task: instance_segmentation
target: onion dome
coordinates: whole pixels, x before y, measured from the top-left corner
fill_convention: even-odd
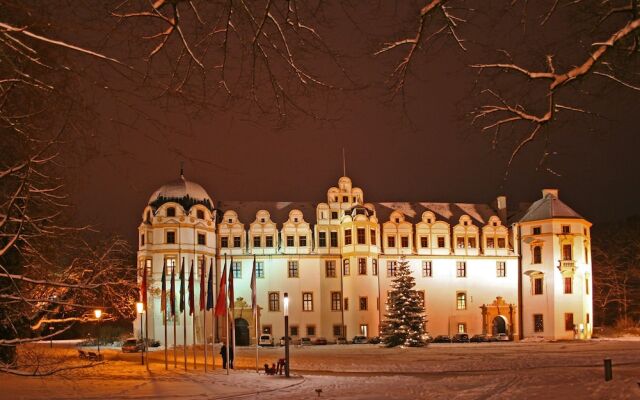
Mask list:
[[[204,205],[211,210],[213,210],[213,202],[207,192],[200,184],[186,180],[182,174],[179,179],[168,183],[160,187],[153,193],[149,199],[148,204],[157,209],[163,204],[169,202],[174,202],[182,205],[185,210],[189,210],[193,205],[198,204]]]

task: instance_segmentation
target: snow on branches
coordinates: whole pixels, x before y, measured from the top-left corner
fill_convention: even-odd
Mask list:
[[[388,347],[402,346],[417,347],[425,346],[425,326],[426,320],[424,303],[418,292],[413,289],[415,286],[415,280],[411,275],[409,263],[403,256],[399,261],[396,268],[386,308],[387,310],[382,326],[382,342]]]

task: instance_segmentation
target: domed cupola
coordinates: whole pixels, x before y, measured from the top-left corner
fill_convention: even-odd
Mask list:
[[[195,182],[187,181],[182,173],[179,179],[168,183],[160,187],[153,193],[149,199],[148,204],[155,209],[168,202],[174,202],[182,205],[185,210],[189,210],[194,204],[201,204],[213,211],[213,201],[203,187]]]

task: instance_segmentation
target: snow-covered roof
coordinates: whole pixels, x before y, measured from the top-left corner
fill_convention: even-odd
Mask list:
[[[199,203],[204,204],[211,208],[213,201],[203,187],[197,183],[185,179],[183,175],[178,179],[163,185],[154,192],[150,197],[148,203],[157,207],[164,202],[171,201],[183,203],[185,199],[189,203]]]
[[[536,201],[530,206],[519,220],[521,222],[543,220],[554,218],[570,218],[583,219],[583,217],[563,202],[554,193],[546,193],[543,198]]]

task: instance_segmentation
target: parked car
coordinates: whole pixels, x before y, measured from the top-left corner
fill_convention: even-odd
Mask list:
[[[505,333],[498,333],[498,334],[493,337],[495,337],[497,341],[510,341],[510,340],[509,336]]]
[[[144,344],[142,340],[138,340],[137,338],[129,338],[124,341],[121,349],[123,353],[134,353],[142,351],[144,348]]]
[[[451,343],[452,341],[451,337],[450,337],[446,335],[439,335],[434,338],[433,343]]]
[[[303,346],[309,346],[313,344],[310,338],[308,337],[304,337],[300,339],[300,345]]]
[[[490,341],[489,337],[485,334],[477,334],[470,338],[470,342],[481,343]]]
[[[315,345],[327,345],[327,339],[323,337],[319,337],[315,339],[314,342]]]
[[[352,341],[353,344],[366,344],[368,343],[368,339],[364,336],[354,336],[353,340]]]
[[[279,342],[280,346],[285,346],[285,337],[283,336],[281,337]],[[289,339],[288,337],[289,341],[290,344],[294,344],[293,341],[293,340],[290,336]]]
[[[456,334],[455,334],[452,340],[452,342],[459,343],[469,343],[470,341],[468,334],[464,333],[458,333]]]
[[[341,336],[342,337],[337,337],[336,340],[336,344],[348,344],[348,342],[345,338]]]
[[[271,334],[261,334],[259,338],[259,343],[257,343],[261,346],[274,346],[274,340]]]
[[[381,338],[379,336],[375,336],[369,339],[369,343],[374,344],[379,344],[381,342]]]

